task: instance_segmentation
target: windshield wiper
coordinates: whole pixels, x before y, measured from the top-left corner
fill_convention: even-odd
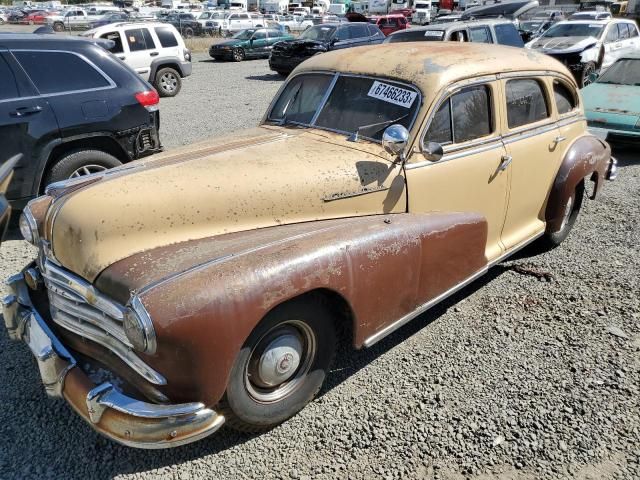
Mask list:
[[[377,127],[381,127],[373,132],[376,133],[386,126],[397,122],[402,120],[410,114],[406,114],[401,117],[383,122],[361,126],[358,127],[355,132],[354,132],[348,136],[347,141],[353,142],[357,142],[359,139],[359,135],[362,130],[366,130],[370,128]]]

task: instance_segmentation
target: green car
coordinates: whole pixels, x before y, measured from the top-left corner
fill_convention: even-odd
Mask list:
[[[589,129],[593,134],[603,139],[616,142],[640,141],[640,55],[634,55],[620,58],[596,80],[581,91],[584,101],[584,107]]]
[[[236,33],[231,40],[218,44],[212,45],[209,50],[209,55],[216,60],[226,60],[241,61],[251,58],[268,58],[270,54],[272,47],[275,43],[286,40],[291,40],[295,37],[284,33],[275,28],[251,28]]]

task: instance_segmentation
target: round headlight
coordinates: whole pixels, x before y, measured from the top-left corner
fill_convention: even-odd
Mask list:
[[[19,229],[24,239],[29,243],[36,246],[38,234],[37,231],[37,226],[35,220],[28,209],[25,209],[20,216],[19,221]]]
[[[138,297],[133,297],[130,303],[130,307],[127,307],[124,313],[123,324],[125,334],[131,343],[134,349],[141,352],[150,353],[154,353],[156,348],[155,333],[151,320],[146,310]]]

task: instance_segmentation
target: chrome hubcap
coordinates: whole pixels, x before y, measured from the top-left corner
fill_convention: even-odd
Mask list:
[[[90,164],[81,167],[77,169],[71,174],[69,178],[74,178],[91,174],[107,170],[107,168],[103,166],[99,165]]]
[[[308,325],[301,321],[294,320],[278,325],[264,335],[252,351],[247,366],[245,378],[245,385],[248,392],[256,401],[266,403],[278,401],[290,394],[298,388],[311,367],[316,351],[316,340],[313,332]]]
[[[168,73],[166,73],[161,77],[160,81],[162,88],[166,91],[173,91],[176,89],[177,85],[177,81],[176,77],[172,74]]]
[[[566,205],[560,230],[564,230],[568,222],[572,212],[573,204],[573,197],[570,197],[567,202],[567,205]]]

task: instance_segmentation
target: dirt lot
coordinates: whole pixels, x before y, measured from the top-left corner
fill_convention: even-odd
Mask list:
[[[9,341],[3,328],[0,332],[0,478],[131,479],[251,478],[316,479],[350,478],[483,479],[640,479],[640,280],[640,148],[615,151],[621,166],[619,179],[606,185],[600,200],[586,203],[570,238],[556,251],[540,254],[533,249],[493,269],[491,273],[367,351],[341,353],[320,397],[294,418],[264,435],[247,436],[225,429],[199,443],[167,451],[139,451],[118,446],[97,435],[63,403],[46,398],[34,363],[26,346]],[[162,139],[168,148],[257,123],[281,81],[269,72],[265,61],[217,64],[199,55],[179,97],[161,101]],[[13,233],[0,249],[0,278],[17,271],[33,256],[33,250]]]

